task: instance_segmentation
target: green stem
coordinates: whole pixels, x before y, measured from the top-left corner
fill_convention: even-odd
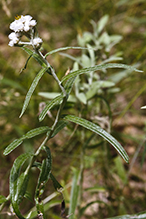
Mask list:
[[[62,92],[64,97],[67,96],[66,92],[64,88],[61,83],[61,82],[58,78],[53,68],[48,62],[41,52],[35,48],[35,52],[39,55],[46,65],[50,68],[51,72],[52,75],[58,84]]]
[[[39,154],[41,151],[43,147],[46,143],[48,139],[48,136],[46,136],[46,137],[42,143],[39,147],[36,152],[32,158],[30,163],[26,170],[25,169],[25,174],[28,174],[33,164],[36,159],[36,158]]]
[[[82,204],[83,194],[83,183],[84,173],[85,163],[84,162],[85,150],[83,146],[81,149],[81,153],[80,157],[81,155],[80,162],[80,168],[79,183],[79,197],[78,212],[79,216],[80,216],[81,202]]]

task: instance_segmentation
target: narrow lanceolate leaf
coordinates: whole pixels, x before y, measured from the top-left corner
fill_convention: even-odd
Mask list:
[[[23,142],[23,139],[21,138],[19,139],[15,139],[12,143],[7,146],[3,153],[4,155],[8,155],[10,153],[16,148]]]
[[[50,177],[53,183],[53,185],[56,191],[57,191],[62,188],[63,188],[57,180],[51,172]]]
[[[46,155],[47,156],[44,160],[43,159],[42,166],[39,178],[37,187],[39,188],[41,184],[42,183],[46,183],[50,176],[51,169],[52,165],[52,159],[50,149],[46,146],[44,146],[44,151],[45,149]]]
[[[15,196],[15,200],[14,201],[18,204],[21,202],[25,194],[27,188],[29,177],[29,175],[28,174],[24,172],[25,173],[22,173],[19,177],[17,181],[17,188]]]
[[[2,154],[7,155],[10,153],[20,145],[23,141],[23,140],[31,138],[37,136],[37,135],[45,133],[49,131],[50,130],[51,130],[48,126],[44,126],[42,127],[38,127],[40,128],[33,129],[28,132],[19,139],[15,139],[12,143],[8,145],[4,151],[5,152]]]
[[[20,176],[20,171],[22,166],[26,160],[32,156],[34,156],[33,155],[29,153],[24,153],[26,154],[21,154],[20,156],[15,159],[17,160],[15,160],[10,173],[10,180],[9,185],[11,201],[13,208],[13,209],[15,213],[20,219],[24,219],[24,218],[21,213],[19,209],[19,204],[22,200],[22,199],[25,194],[28,182],[28,173],[22,173]]]
[[[20,116],[21,117],[25,111],[29,103],[31,97],[39,81],[48,68],[47,67],[42,69],[41,69],[33,81],[29,90],[26,96],[23,106]]]
[[[71,91],[76,78],[76,76],[74,77],[72,77],[68,80],[67,81],[64,87],[66,91],[67,94],[69,95]]]
[[[43,68],[46,68],[47,66],[44,62],[44,60],[40,57],[42,56],[40,56],[34,51],[24,46],[23,45],[22,49],[35,59]],[[47,72],[48,73],[51,75],[51,72],[49,68],[46,70]]]
[[[111,63],[107,64],[96,65],[92,67],[84,68],[80,70],[74,71],[70,73],[64,77],[63,78],[61,82],[63,82],[68,79],[72,77],[74,77],[81,74],[88,73],[99,70],[111,68],[120,68],[127,69],[133,71],[142,72],[142,71],[137,69],[134,67],[123,64]]]
[[[39,121],[42,121],[45,117],[48,111],[54,107],[56,105],[60,104],[63,98],[63,94],[61,94],[59,95],[50,101],[45,107],[42,111],[39,116]],[[75,83],[75,78],[77,77],[73,77],[68,80],[67,81],[64,87],[68,96],[69,96],[70,93],[72,89],[73,85],[74,81]]]
[[[10,173],[10,194],[12,199],[14,199],[16,194],[17,188],[17,184],[21,168],[25,161],[32,156],[33,156],[33,155],[29,153],[24,153],[26,154],[21,154],[20,156],[15,159],[17,160],[15,160]]]
[[[51,51],[46,54],[45,57],[47,57],[47,56],[55,53],[58,52],[70,49],[89,49],[85,47],[61,47],[63,48],[59,48]]]
[[[62,102],[63,96],[64,95],[60,95],[56,97],[49,102],[42,111],[39,116],[39,121],[42,121],[45,117],[48,111],[52,108],[53,108],[53,106],[60,104],[61,100]]]
[[[80,175],[79,170],[78,170],[74,168],[73,169],[73,175],[74,173],[73,178],[71,192],[70,202],[69,213],[70,217],[68,218],[73,219],[74,217],[75,211],[78,203],[79,189],[79,179]]]
[[[27,139],[37,136],[37,135],[45,133],[49,131],[50,130],[51,130],[48,126],[45,126],[37,128],[31,130],[24,135],[23,138],[24,139],[26,139],[27,137]]]
[[[100,127],[97,125],[89,121],[82,118],[77,117],[73,115],[68,115],[64,117],[64,119],[75,123],[82,126],[83,127],[99,135],[109,142],[118,152],[123,158],[126,162],[129,162],[129,160],[128,156],[126,152],[119,142],[112,136]]]
[[[40,201],[41,196],[44,191],[45,187],[46,186],[44,186],[46,182],[47,182],[50,177],[52,162],[51,154],[50,149],[46,146],[44,146],[43,151],[47,152],[45,157],[47,157],[43,159],[42,164],[40,170],[41,170],[40,173],[38,180],[38,181],[35,193],[35,199],[37,210],[37,211],[42,213],[43,214],[43,218],[45,217],[44,214],[44,209],[43,202]]]

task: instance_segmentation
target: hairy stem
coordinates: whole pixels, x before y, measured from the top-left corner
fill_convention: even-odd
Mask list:
[[[43,57],[43,55],[40,51],[35,48],[35,52],[40,56],[46,65],[50,68],[51,72],[52,75],[58,84],[62,92],[64,97],[67,96],[66,92],[64,88],[61,83],[61,82],[58,78],[53,68],[46,59],[44,55]]]

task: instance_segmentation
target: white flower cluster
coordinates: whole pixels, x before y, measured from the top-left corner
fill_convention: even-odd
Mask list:
[[[31,19],[33,18],[29,15],[25,15],[27,16],[20,15],[22,16],[17,16],[15,20],[15,21],[10,24],[10,29],[14,31],[15,32],[20,32],[24,31],[25,32],[29,31],[32,27],[36,26],[37,22],[34,20]]]
[[[14,21],[10,24],[10,29],[14,31],[8,36],[10,40],[10,41],[8,45],[12,47],[12,46],[19,45],[23,45],[27,44],[35,46],[36,48],[40,48],[40,47],[42,43],[42,39],[38,37],[34,37],[34,27],[35,27],[37,23],[35,19],[34,21],[30,15],[24,15],[26,16],[20,15],[22,16],[17,16]],[[30,42],[31,43],[25,42],[21,42],[21,38],[23,35],[27,36],[29,38]]]

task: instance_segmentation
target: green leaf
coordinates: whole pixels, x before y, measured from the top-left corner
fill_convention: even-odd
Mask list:
[[[98,35],[103,29],[107,23],[109,18],[109,16],[108,15],[104,15],[99,21],[98,24],[97,31]]]
[[[87,99],[84,93],[80,92],[82,93],[77,93],[76,96],[79,100],[81,102],[84,104],[87,104]]]
[[[93,187],[89,187],[84,190],[87,191],[94,193],[97,192],[106,192],[106,189],[104,187],[100,186],[95,186]]]
[[[0,196],[0,204],[5,203],[7,200],[5,196],[1,195]]]
[[[26,154],[21,154],[20,156],[15,159],[17,160],[15,160],[10,173],[10,194],[12,198],[13,199],[14,199],[16,194],[17,188],[17,183],[19,176],[21,168],[25,161],[29,158],[33,156],[33,155],[29,153],[24,153]]]
[[[79,189],[78,181],[79,179],[79,170],[78,170],[74,168],[72,168],[73,172],[73,178],[71,192],[70,202],[69,213],[70,217],[68,218],[73,219],[74,217],[75,212],[77,205],[78,201]]]
[[[23,141],[23,140],[31,138],[40,134],[48,132],[50,130],[51,130],[48,126],[44,126],[42,127],[38,127],[40,128],[33,129],[28,132],[19,139],[15,139],[12,143],[7,146],[3,153],[5,155],[7,155],[19,146]]]
[[[27,188],[29,177],[27,173],[22,173],[19,177],[17,181],[17,190],[15,196],[15,200],[17,203],[18,204],[21,202],[25,194]]]
[[[41,183],[45,183],[45,180],[46,182],[49,177],[50,173],[51,170],[50,165],[47,161],[47,159],[44,159],[42,162],[42,166],[39,178],[38,185],[37,184],[38,188],[39,188],[41,184]]]
[[[69,95],[71,91],[76,78],[76,75],[75,77],[71,77],[66,83],[64,87],[66,91],[67,94]]]
[[[43,68],[47,68],[46,72],[47,70],[47,74],[48,72],[51,76],[51,72],[49,68],[48,69],[46,64],[45,64],[43,59],[36,53],[34,52],[36,51],[33,51],[30,49],[26,47],[22,47],[22,49],[35,59]]]
[[[109,142],[118,152],[123,158],[126,162],[129,162],[129,160],[128,156],[126,152],[119,142],[112,136],[100,127],[97,125],[89,121],[82,118],[77,117],[73,115],[68,115],[64,117],[64,119],[75,123],[82,126],[87,129],[99,135]]]
[[[92,33],[85,31],[85,33],[84,31],[82,35],[80,34],[77,35],[78,44],[81,46],[84,46],[92,40],[93,40],[94,37]]]
[[[56,92],[39,92],[38,95],[48,99],[52,99],[51,100],[60,95],[59,91],[58,93]],[[66,101],[71,102],[75,102],[76,101],[76,97],[75,99],[74,95],[69,95],[68,100]]]
[[[106,219],[145,219],[146,217],[146,211],[142,212],[141,212],[137,214],[131,215],[123,215],[109,218]]]
[[[114,165],[115,163],[114,167],[114,171],[115,170],[117,174],[120,178],[122,180],[123,184],[126,184],[127,182],[127,176],[126,171],[124,167],[124,165],[120,156],[117,156],[114,160]]]
[[[81,59],[82,63],[84,67],[90,67],[91,65],[91,59],[89,58],[90,57],[85,54],[82,54]]]
[[[54,54],[54,53],[66,50],[71,49],[88,49],[85,47],[63,47],[61,48],[60,48],[53,50],[49,52],[45,55],[45,59],[48,55]]]
[[[19,204],[23,197],[26,191],[28,180],[28,175],[27,173],[23,173],[19,176],[21,168],[25,161],[29,158],[33,156],[33,155],[29,153],[24,153],[26,154],[21,154],[20,156],[15,159],[17,160],[15,160],[10,173],[10,181],[9,183],[10,195],[13,208],[14,211],[18,217],[18,218],[23,219],[25,218],[21,215],[19,208]]]
[[[90,89],[86,92],[86,96],[87,100],[91,99],[93,96],[97,94],[99,89],[102,88],[107,88],[111,87],[115,85],[113,82],[109,81],[105,81],[99,80],[101,81],[96,81],[91,84]]]
[[[23,139],[29,138],[28,139],[36,136],[47,132],[47,131],[52,130],[47,126],[41,126],[43,127],[36,128],[31,130],[24,135],[23,134]]]
[[[47,203],[44,203],[43,201],[44,206],[44,210],[46,211],[50,209],[55,206],[59,206],[60,204],[60,200],[52,200]],[[38,213],[35,207],[34,207],[29,211],[31,212],[27,213],[25,217],[30,219],[37,218],[38,214]],[[56,195],[57,197],[57,193],[56,191]]]
[[[46,159],[43,160],[42,165],[42,166],[39,178],[37,187],[39,188],[41,184],[42,183],[46,183],[46,181],[50,178],[50,174],[52,165],[52,161],[51,154],[49,147],[45,146],[44,145],[44,149],[45,151],[47,156]]]
[[[53,183],[53,185],[56,191],[57,191],[62,188],[63,188],[57,180],[51,172],[50,177]]]
[[[113,68],[122,68],[127,69],[133,71],[142,72],[142,71],[137,69],[134,67],[123,64],[112,63],[108,63],[108,64],[95,65],[95,66],[87,68],[83,68],[83,69],[71,72],[67,75],[64,77],[63,78],[61,82],[63,82],[68,79],[76,76],[79,75],[86,73],[90,73],[90,72],[104,69]]]
[[[7,146],[3,153],[5,155],[7,155],[20,145],[23,141],[23,138],[19,138],[21,139],[15,139],[12,143]]]
[[[45,152],[46,152],[46,157],[47,158],[43,159],[42,164],[40,170],[41,168],[40,174],[39,176],[37,185],[35,195],[35,199],[37,210],[37,211],[42,213],[43,214],[43,218],[45,218],[44,213],[44,206],[42,201],[40,201],[41,196],[43,193],[45,188],[45,184],[48,180],[50,178],[52,162],[51,153],[49,148],[45,146],[43,147]]]
[[[67,125],[67,122],[62,120],[60,121],[59,121],[51,137],[53,138],[55,135]]]
[[[23,106],[20,116],[21,117],[25,111],[29,103],[31,97],[39,81],[43,75],[47,70],[48,67],[41,69],[33,81],[29,90],[26,96]]]
[[[64,95],[60,95],[56,97],[48,103],[42,111],[39,116],[39,121],[42,121],[45,117],[48,111],[56,105],[60,104],[61,100],[62,102],[63,96]]]
[[[53,106],[60,104],[63,98],[63,94],[60,94],[60,95],[51,100],[45,107],[42,111],[39,116],[39,121],[42,121],[45,117],[48,111],[52,108],[53,108]],[[72,89],[73,85],[74,81],[75,83],[75,78],[77,77],[73,77],[69,79],[66,83],[64,87],[66,91],[66,92],[68,95],[68,97]]]
[[[53,99],[61,94],[58,92],[39,92],[38,95],[44,97],[44,98]]]

